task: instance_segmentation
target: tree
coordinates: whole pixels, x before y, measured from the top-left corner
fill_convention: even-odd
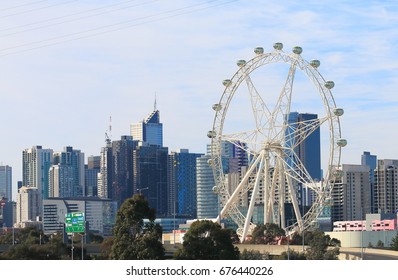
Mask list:
[[[233,244],[231,236],[232,236],[232,232],[226,229],[222,229],[220,225],[211,221],[206,220],[202,221],[195,221],[187,232],[184,237],[183,247],[175,253],[175,259],[196,260],[226,260],[239,259],[239,250]]]
[[[1,257],[4,259],[15,260],[55,260],[70,259],[70,251],[67,247],[63,242],[61,235],[54,235],[49,238],[42,236],[42,244],[39,244],[40,240],[40,232],[33,228],[20,230],[22,234],[18,237],[24,236],[26,239],[19,239],[21,243],[9,247],[8,250],[3,253]]]
[[[279,225],[272,223],[268,223],[264,225],[259,225],[253,230],[252,235],[252,241],[250,241],[250,243],[259,244],[276,244],[277,240],[283,236],[285,236],[285,232]]]
[[[117,214],[117,219],[113,229],[114,237],[110,255],[110,259],[123,260],[127,260],[131,259],[135,260],[142,259],[164,259],[164,249],[161,242],[162,231],[160,226],[154,224],[155,216],[155,210],[149,207],[147,200],[141,195],[134,195],[133,197],[126,200],[121,206]],[[143,219],[149,219],[149,223],[145,226]]]
[[[240,260],[263,260],[263,257],[259,250],[250,250],[244,249],[243,252],[240,253]],[[268,256],[269,258],[269,254],[267,254]]]
[[[397,251],[398,251],[398,232],[396,236],[392,238],[391,243],[391,249]]]
[[[281,255],[277,256],[274,257],[275,260],[305,260],[307,259],[305,254],[302,252],[298,252],[294,250],[290,249],[289,248],[289,253],[286,251],[281,253]]]
[[[339,253],[339,248],[335,247],[329,251],[328,248],[331,242],[331,239],[329,235],[325,235],[324,232],[319,231],[315,231],[308,235],[309,240],[308,241],[309,248],[307,250],[306,255],[307,259],[312,260],[337,260]],[[337,239],[332,242],[338,244]]]

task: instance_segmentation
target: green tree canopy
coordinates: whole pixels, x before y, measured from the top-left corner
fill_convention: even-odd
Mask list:
[[[274,244],[279,237],[285,236],[285,232],[279,225],[272,223],[268,223],[264,225],[257,225],[255,229],[253,230],[252,235],[252,239],[249,243],[260,244]]]
[[[328,249],[331,243],[331,239],[329,235],[325,235],[325,233],[320,231],[315,231],[308,234],[306,232],[306,239],[308,242],[309,247],[306,254],[307,259],[312,260],[337,260],[339,253],[339,248],[335,247],[331,249]],[[339,244],[338,240],[333,240],[333,244]]]
[[[396,236],[392,238],[391,243],[391,249],[397,251],[398,251],[398,232]]]
[[[120,260],[137,259],[164,259],[164,249],[161,242],[162,230],[160,226],[154,224],[155,216],[155,210],[149,207],[147,200],[141,195],[134,195],[133,197],[126,200],[121,206],[117,214],[117,219],[113,231],[114,235],[110,258]],[[144,226],[144,219],[149,219],[150,223]]]
[[[231,236],[232,232],[226,229],[222,229],[220,225],[211,221],[206,220],[204,221],[195,221],[187,232],[184,237],[183,247],[176,252],[175,257],[176,259],[197,260],[224,260],[239,259],[239,250],[233,245]]]

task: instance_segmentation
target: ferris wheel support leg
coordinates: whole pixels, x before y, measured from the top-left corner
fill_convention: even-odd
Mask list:
[[[265,159],[264,178],[263,190],[264,196],[264,225],[270,222],[269,215],[269,207],[270,193],[268,192],[272,191],[270,189],[269,167],[269,156],[267,155]]]
[[[244,186],[246,185],[250,177],[250,176],[256,167],[262,156],[258,156],[257,158],[250,167],[242,180],[236,188],[233,193],[230,197],[217,218],[217,222],[220,222],[230,208],[238,198],[239,195]]]
[[[286,227],[285,220],[285,210],[284,205],[285,207],[285,196],[286,178],[284,173],[280,172],[280,177],[279,196],[279,204],[280,222],[279,222],[281,227],[284,228]],[[281,164],[283,163],[279,162],[279,166],[283,165]],[[281,170],[280,167],[279,170]]]
[[[289,176],[288,181],[288,186],[290,195],[291,195],[294,212],[296,217],[299,228],[300,229],[302,229],[303,224],[302,222],[302,218],[299,207],[297,199],[296,192],[293,186],[291,178]]]
[[[264,160],[262,159],[260,163],[260,166],[256,175],[256,178],[255,185],[253,189],[249,206],[248,211],[246,217],[241,240],[243,241],[245,240],[250,226],[251,220],[252,217],[258,191],[260,183],[261,174],[263,169],[264,164]]]

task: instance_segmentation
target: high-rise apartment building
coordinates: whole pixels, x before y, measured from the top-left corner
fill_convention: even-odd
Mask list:
[[[85,192],[86,196],[98,196],[98,173],[100,173],[101,160],[101,156],[89,156],[87,159],[87,163],[85,166]]]
[[[19,189],[17,196],[16,209],[16,220],[17,226],[22,226],[23,223],[28,222],[36,221],[39,214],[39,209],[40,205],[39,200],[39,193],[37,188],[29,187],[23,187]]]
[[[49,187],[49,197],[72,197],[85,196],[84,159],[84,154],[80,150],[76,150],[69,146],[64,148],[64,151],[58,152],[53,153],[53,165],[50,170],[49,175],[50,186]]]
[[[98,197],[105,198],[109,198],[111,194],[112,178],[111,179],[112,161],[112,146],[110,141],[108,141],[106,147],[101,147],[100,160],[100,167],[99,172],[97,175],[97,191]]]
[[[196,159],[204,154],[190,153],[188,149],[181,149],[175,152],[171,152],[168,158],[168,178],[169,182],[168,184],[169,188],[168,203],[169,215],[175,215],[192,219],[196,218],[196,165]]]
[[[143,142],[149,145],[155,145],[163,147],[163,125],[160,121],[160,114],[159,110],[157,110],[155,105],[154,111],[144,120],[140,122],[132,124],[130,128],[131,135],[133,139],[138,141]]]
[[[370,174],[369,166],[365,165],[356,165],[342,164],[342,173],[341,182],[337,182],[333,187],[332,196],[332,201],[333,203],[331,209],[332,222],[338,221],[355,220],[363,220],[367,212],[370,211],[371,203],[369,172]]]
[[[49,194],[49,178],[48,173],[50,168],[53,163],[53,149],[43,149],[42,146],[34,146],[31,148],[26,149],[23,151],[22,180],[22,185],[28,187],[37,188],[38,194],[39,212],[41,217],[42,200],[48,198]]]
[[[207,145],[207,154],[197,158],[196,164],[197,176],[197,219],[212,218],[216,218],[218,215],[220,210],[220,204],[218,194],[213,191],[215,184],[213,170],[209,163],[211,149],[211,145]],[[221,152],[223,173],[227,182],[228,187],[232,192],[237,186],[240,177],[246,170],[245,166],[247,166],[248,160],[247,154],[243,148],[246,144],[242,143],[237,143],[233,144],[226,141],[221,143]],[[242,204],[247,205],[247,197],[246,195]]]
[[[383,160],[378,160],[376,169],[374,174],[375,178],[375,197],[376,211],[379,213],[395,213],[398,209],[398,160],[385,159]]]
[[[215,185],[214,177],[212,168],[208,162],[211,156],[207,154],[200,157],[196,159],[196,164],[197,176],[196,174],[197,181],[196,185],[197,207],[197,219],[209,219],[216,218],[220,210],[220,207],[218,195],[212,190]]]
[[[6,165],[4,166],[0,166],[0,199],[5,198],[6,198],[6,201],[11,201],[12,199],[12,167]]]

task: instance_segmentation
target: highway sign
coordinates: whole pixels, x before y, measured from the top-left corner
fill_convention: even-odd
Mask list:
[[[67,233],[84,233],[85,231],[85,213],[83,212],[75,212],[73,213],[67,213],[65,216],[65,228]]]

